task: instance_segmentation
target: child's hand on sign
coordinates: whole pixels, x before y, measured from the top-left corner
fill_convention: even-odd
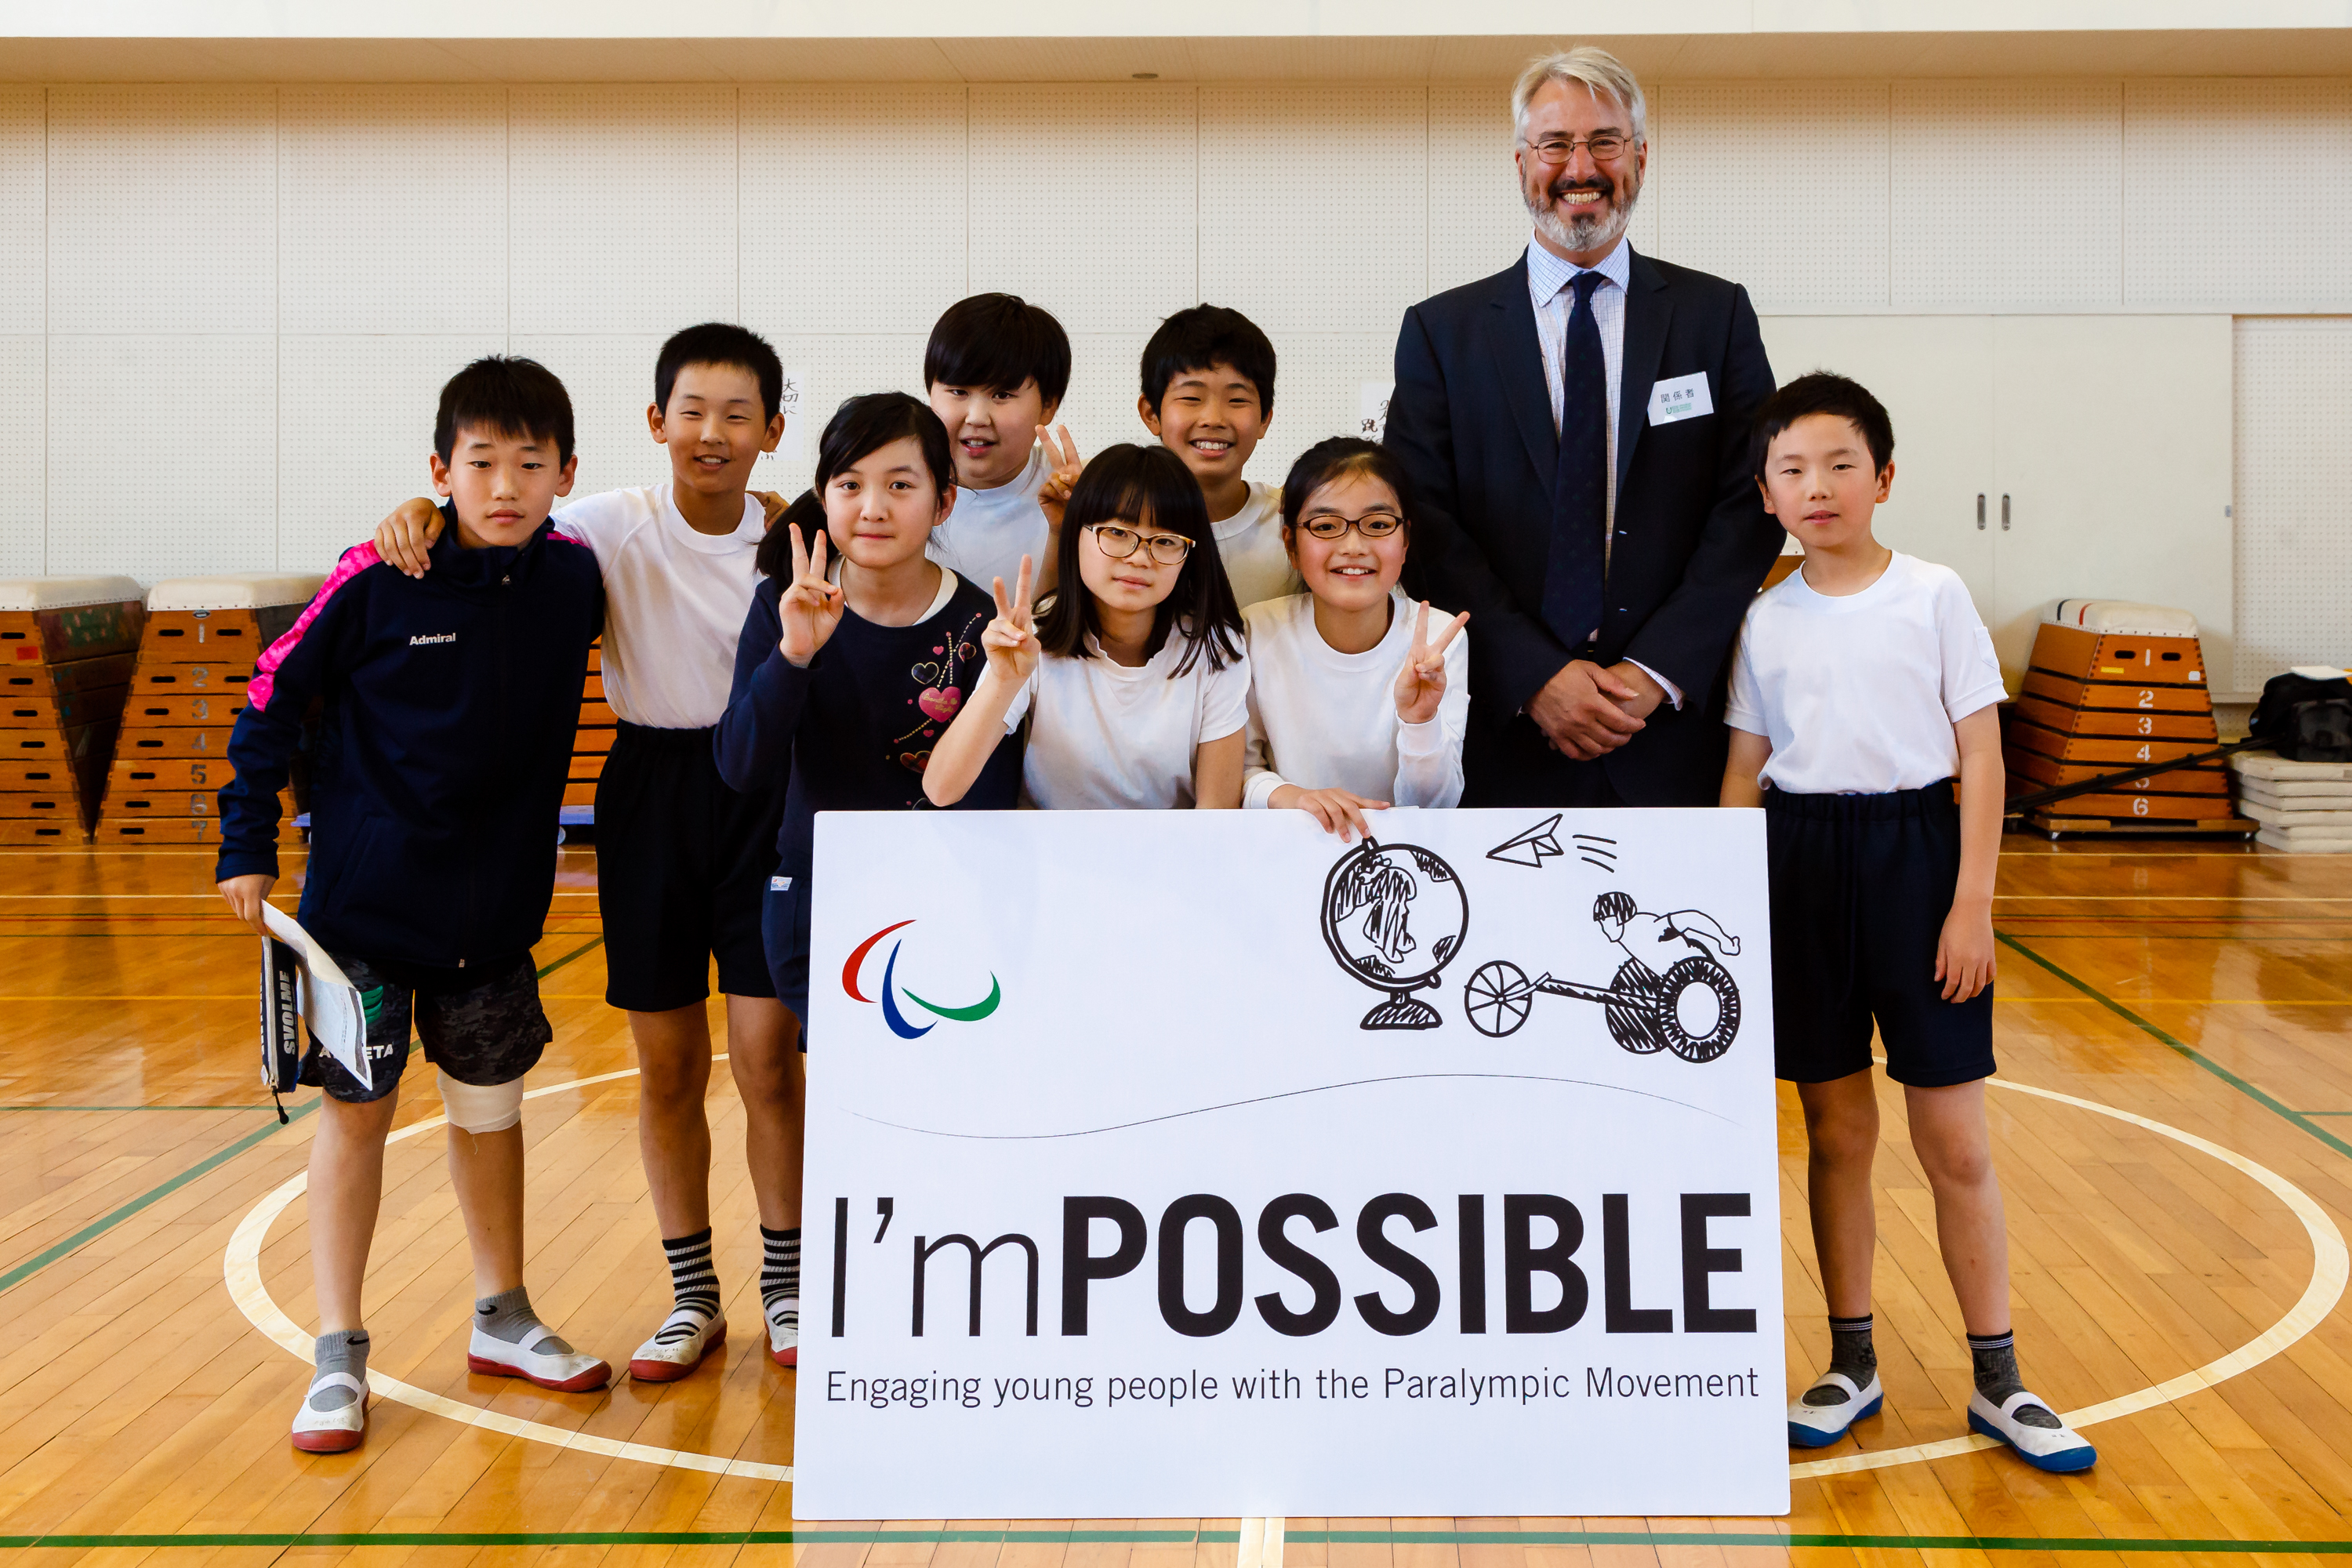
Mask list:
[[[1370,839],[1371,832],[1363,812],[1388,809],[1390,802],[1365,798],[1341,788],[1310,789],[1285,784],[1269,794],[1266,803],[1270,809],[1301,809],[1315,816],[1326,831],[1338,835],[1345,844],[1358,837]]]
[[[982,636],[990,674],[998,681],[1015,687],[1024,684],[1038,664],[1043,650],[1035,633],[1033,611],[1033,562],[1025,553],[1021,559],[1014,593],[1009,601],[1002,576],[992,578],[992,588],[997,613]]]
[[[827,580],[825,569],[826,533],[816,531],[813,545],[803,545],[799,531],[788,528],[793,577],[780,597],[778,608],[782,628],[779,651],[796,668],[806,668],[837,626],[845,609],[841,589]]]
[[[1461,612],[1441,629],[1433,642],[1428,637],[1429,604],[1419,603],[1407,658],[1400,670],[1392,691],[1400,721],[1411,724],[1425,723],[1435,717],[1448,684],[1444,658],[1446,647],[1467,622],[1470,613]]]
[[[444,520],[438,506],[423,497],[405,500],[379,524],[373,538],[380,558],[411,578],[424,578],[429,567],[429,550],[443,531]]]
[[[261,934],[268,935],[264,921],[263,910],[276,879],[272,874],[250,873],[225,879],[216,885],[236,918]]]

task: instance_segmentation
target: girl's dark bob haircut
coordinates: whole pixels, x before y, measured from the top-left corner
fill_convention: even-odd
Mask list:
[[[765,536],[754,559],[757,569],[771,579],[790,580],[793,552],[784,530],[797,527],[805,544],[826,526],[821,496],[833,477],[881,447],[901,439],[913,438],[942,500],[956,488],[948,432],[928,404],[901,392],[856,395],[843,401],[822,433],[813,489],[800,496]]]
[[[1240,658],[1242,624],[1198,483],[1180,458],[1163,447],[1123,444],[1108,447],[1087,462],[1066,503],[1057,554],[1058,590],[1042,609],[1036,631],[1044,652],[1059,657],[1093,658],[1086,638],[1100,634],[1093,595],[1085,588],[1080,567],[1080,536],[1089,526],[1105,523],[1147,524],[1155,531],[1181,533],[1193,542],[1171,591],[1158,607],[1147,655],[1158,653],[1173,630],[1190,645],[1173,674],[1188,673],[1205,648],[1212,670]]]
[[[1296,530],[1307,501],[1324,486],[1345,478],[1361,476],[1385,484],[1396,496],[1402,516],[1410,523],[1415,514],[1415,500],[1411,483],[1401,462],[1383,446],[1355,437],[1327,437],[1297,457],[1283,483],[1282,517],[1285,530]]]

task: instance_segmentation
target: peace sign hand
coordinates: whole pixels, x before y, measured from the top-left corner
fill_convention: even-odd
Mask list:
[[[982,634],[990,673],[998,680],[1016,687],[1025,682],[1035,669],[1042,654],[1032,611],[1033,562],[1025,553],[1021,559],[1014,594],[1008,599],[1002,576],[992,578],[992,588],[997,614]]]
[[[1417,605],[1412,636],[1406,659],[1397,677],[1393,690],[1396,710],[1402,723],[1423,723],[1435,717],[1447,687],[1444,650],[1470,618],[1467,611],[1455,616],[1440,630],[1433,643],[1429,637],[1430,605],[1423,601]]]
[[[1085,467],[1066,427],[1040,426],[1036,426],[1036,438],[1045,447],[1053,469],[1041,488],[1037,501],[1053,530],[1059,531],[1066,500]]]
[[[826,534],[817,531],[813,547],[804,545],[799,531],[787,524],[793,571],[792,581],[779,597],[781,628],[780,651],[794,667],[805,668],[839,625],[845,608],[841,588],[828,581],[825,569]]]

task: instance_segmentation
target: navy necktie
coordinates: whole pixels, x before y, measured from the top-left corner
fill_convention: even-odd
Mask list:
[[[1544,622],[1575,657],[1584,657],[1588,641],[1600,624],[1602,611],[1608,449],[1606,367],[1601,339],[1591,300],[1604,279],[1598,271],[1585,271],[1570,280],[1575,298],[1564,332],[1560,426],[1554,489],[1554,510],[1542,605]]]

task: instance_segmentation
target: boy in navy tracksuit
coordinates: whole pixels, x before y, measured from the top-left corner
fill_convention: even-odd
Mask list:
[[[522,1077],[551,1038],[530,958],[551,896],[559,814],[590,645],[602,626],[602,579],[593,552],[551,532],[548,513],[574,475],[572,411],[562,384],[535,361],[490,357],[466,367],[442,390],[431,469],[449,521],[421,582],[380,561],[372,543],[347,552],[293,627],[262,655],[229,746],[235,779],[220,795],[222,843],[215,876],[234,911],[255,926],[276,874],[277,802],[311,703],[322,705],[313,751],[312,847],[298,918],[363,994],[373,1088],[311,1045],[301,1077],[324,1091],[310,1173],[313,1261],[320,1322],[314,1379],[292,1426],[295,1447],[316,1453],[354,1449],[364,1437],[366,1336],[360,1293],[383,1185],[383,1155],[414,1020],[448,1111],[450,1171],[468,1229],[478,1298],[467,1358],[471,1369],[569,1391],[603,1387],[610,1368],[556,1337],[532,1312],[522,1281]]]

